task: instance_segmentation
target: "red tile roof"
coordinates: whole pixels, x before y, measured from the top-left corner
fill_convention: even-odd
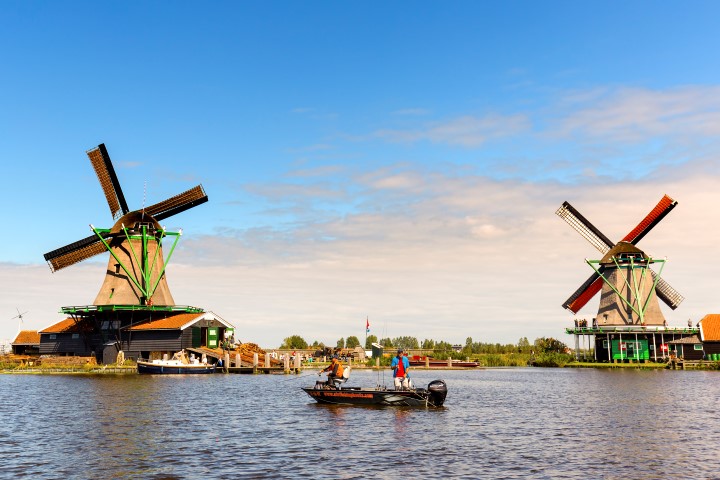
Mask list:
[[[40,336],[38,332],[34,331],[25,330],[20,332],[16,338],[12,343],[14,345],[40,345]]]
[[[80,330],[77,326],[73,318],[68,318],[60,322],[44,329],[38,333],[66,333],[78,331],[79,332]]]
[[[720,341],[720,314],[707,314],[700,320],[701,332],[703,341]]]
[[[200,313],[178,313],[180,314],[171,315],[167,317],[148,321],[131,327],[128,329],[133,331],[144,330],[166,330],[170,329],[172,330],[179,329],[184,325],[196,319],[202,318],[204,314]]]

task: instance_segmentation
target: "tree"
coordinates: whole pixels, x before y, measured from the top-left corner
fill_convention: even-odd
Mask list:
[[[384,347],[386,348],[390,348],[393,347],[393,344],[391,339],[387,338],[382,338],[379,343]]]
[[[345,342],[344,338],[341,337],[337,342],[336,347],[341,349],[345,347]]]
[[[346,348],[350,349],[355,347],[360,346],[360,342],[358,338],[355,336],[350,336],[346,338],[345,344]]]
[[[400,336],[402,337],[397,337],[392,340],[393,345],[399,348],[408,349],[419,349],[419,343],[417,338],[408,336]]]
[[[369,335],[366,340],[365,347],[366,350],[370,350],[372,347],[372,343],[377,343],[378,341],[377,337],[374,335]]]
[[[431,349],[435,348],[435,341],[431,339],[424,339],[422,343],[422,348],[425,349]]]
[[[283,349],[306,349],[308,346],[307,342],[299,335],[292,335],[292,336],[285,338],[280,348]]]
[[[568,347],[563,343],[558,340],[551,337],[542,337],[535,340],[535,346],[543,353],[564,353],[567,351]]]

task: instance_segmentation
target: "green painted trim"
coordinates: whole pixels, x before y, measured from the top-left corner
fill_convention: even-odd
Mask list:
[[[146,299],[148,297],[146,288],[147,284],[143,270],[143,265],[138,260],[138,258],[130,240],[131,238],[124,224],[123,223],[122,228],[125,234],[131,252],[136,263],[141,272],[143,279],[143,286],[140,286],[136,278],[134,282],[142,292]]]
[[[134,311],[151,311],[174,312],[197,313],[205,313],[204,309],[198,307],[173,305],[171,306],[159,305],[88,305],[86,306],[69,306],[61,308],[60,313],[67,314],[78,314],[94,312]]]
[[[158,256],[162,245],[162,239],[165,235],[165,230],[161,228],[159,229],[160,235],[160,239],[153,237],[156,242],[156,249],[151,266],[150,267],[150,272],[154,271],[154,267],[157,261]],[[154,293],[156,286],[149,291],[150,297],[151,299]],[[161,279],[162,275],[161,273],[160,277]]]
[[[623,301],[628,306],[640,317],[642,316],[629,301],[605,278],[593,264],[594,263],[599,263],[599,260],[585,260],[602,279]]]
[[[167,258],[164,263],[163,268],[153,286],[151,291],[151,295],[153,294],[157,287],[160,281],[164,275],[166,268],[171,258],[175,248],[180,238],[181,234],[175,234],[175,239],[172,246]]]
[[[98,237],[103,244],[113,257],[118,263],[128,276],[128,277],[136,286],[142,293],[145,293],[144,289],[138,283],[132,274],[128,270],[127,268],[114,253],[102,236],[98,232],[95,228],[91,226],[91,227]]]

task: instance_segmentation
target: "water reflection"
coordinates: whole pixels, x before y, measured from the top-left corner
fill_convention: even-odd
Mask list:
[[[221,375],[190,377],[142,377],[0,376],[3,407],[0,411],[0,453],[4,478],[293,478],[303,476],[339,478],[396,478],[402,476],[488,478],[660,478],[714,478],[715,448],[720,439],[715,399],[720,393],[719,372],[509,369],[414,373],[415,384],[424,385],[440,376],[448,382],[449,392],[445,408],[437,409],[318,405],[298,388],[309,381],[302,377]],[[354,385],[375,385],[378,374],[356,370],[353,375]],[[328,470],[342,453],[342,467]],[[686,469],[689,458],[693,458],[692,471]]]

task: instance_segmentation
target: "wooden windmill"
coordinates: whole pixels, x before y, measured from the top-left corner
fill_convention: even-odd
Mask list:
[[[165,268],[182,232],[168,232],[160,225],[160,221],[208,201],[208,198],[201,185],[148,207],[130,212],[105,145],[101,144],[96,148],[89,150],[87,154],[103,189],[115,224],[109,229],[99,229],[90,225],[93,235],[47,253],[43,256],[53,272],[100,254],[104,252],[110,253],[105,279],[95,300],[94,305],[175,305],[166,281]],[[162,240],[169,236],[175,238],[167,260],[162,253]]]
[[[599,260],[585,260],[595,271],[562,305],[575,314],[592,298],[602,290],[597,322],[601,326],[640,325],[662,325],[666,322],[658,303],[658,298],[674,310],[683,300],[682,296],[649,267],[654,263],[664,264],[664,260],[652,259],[635,245],[677,205],[676,201],[665,195],[646,217],[618,243],[613,242],[601,232],[566,201],[556,213],[596,248],[604,256]]]

